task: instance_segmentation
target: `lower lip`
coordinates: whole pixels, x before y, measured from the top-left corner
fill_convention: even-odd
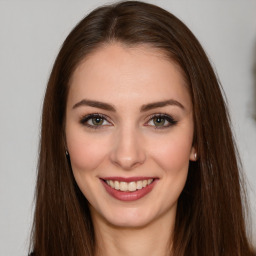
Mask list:
[[[106,190],[110,195],[116,199],[123,201],[134,201],[139,199],[145,196],[149,193],[151,192],[157,181],[157,179],[154,179],[152,183],[143,188],[142,189],[131,192],[129,191],[122,191],[114,189],[108,185],[105,181],[101,179],[101,181]]]

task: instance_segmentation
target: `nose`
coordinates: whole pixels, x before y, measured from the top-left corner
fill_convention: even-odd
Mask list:
[[[143,148],[143,142],[141,137],[139,133],[134,130],[136,129],[127,129],[129,128],[119,131],[116,135],[114,139],[113,145],[110,156],[110,161],[115,165],[123,169],[124,170],[131,170],[140,165],[144,163],[146,158],[146,154]]]

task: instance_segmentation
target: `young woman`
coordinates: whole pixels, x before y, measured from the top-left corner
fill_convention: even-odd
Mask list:
[[[133,1],[128,1],[99,8],[92,12],[77,25],[66,39],[55,62],[48,84],[43,108],[41,142],[38,172],[34,226],[32,236],[32,250],[36,256],[82,255],[86,256],[131,255],[180,255],[237,256],[253,255],[246,233],[242,203],[244,199],[235,144],[231,132],[228,113],[217,79],[204,51],[197,40],[187,27],[173,15],[154,5]]]

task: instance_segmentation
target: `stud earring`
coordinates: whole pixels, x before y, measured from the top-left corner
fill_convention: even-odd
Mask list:
[[[66,159],[68,162],[69,164],[70,162],[70,158],[69,153],[66,149],[65,152]]]
[[[194,159],[197,160],[197,153],[194,153]]]

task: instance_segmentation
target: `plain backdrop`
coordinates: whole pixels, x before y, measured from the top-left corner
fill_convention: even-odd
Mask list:
[[[33,198],[36,175],[36,171],[42,102],[46,85],[54,60],[63,41],[74,25],[90,11],[99,5],[109,2],[100,0],[88,1],[40,1],[36,0],[26,1],[0,0],[0,252],[1,256],[26,255],[27,253],[33,210]],[[165,8],[183,20],[199,39],[208,54],[225,90],[230,109],[234,130],[248,182],[248,191],[251,203],[253,240],[256,245],[256,170],[256,27],[256,1],[242,0],[200,0],[164,0],[147,1]]]

